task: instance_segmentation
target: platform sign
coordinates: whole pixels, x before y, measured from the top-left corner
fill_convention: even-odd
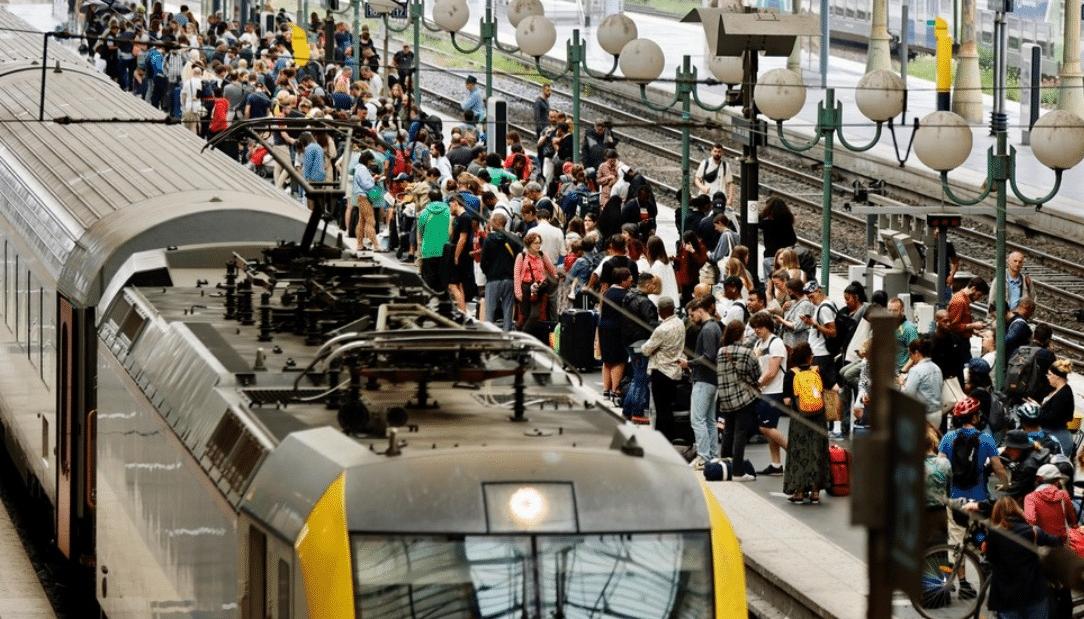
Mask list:
[[[382,15],[386,15],[391,18],[400,19],[404,19],[408,17],[408,8],[406,2],[391,1],[385,0],[378,2],[373,2],[366,0],[364,6],[364,17],[367,19],[379,19]],[[389,5],[394,5],[395,8],[390,8]]]
[[[926,545],[925,520],[925,487],[926,409],[923,402],[893,389],[889,392],[890,408],[890,485],[887,497],[888,503],[889,566],[895,587],[913,596],[921,596],[921,578],[923,570],[923,555]]]

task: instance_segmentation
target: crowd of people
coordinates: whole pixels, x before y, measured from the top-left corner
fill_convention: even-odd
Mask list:
[[[670,247],[657,233],[660,211],[649,182],[617,154],[618,140],[604,118],[587,128],[582,143],[574,144],[570,116],[550,106],[551,87],[544,85],[532,107],[538,138],[527,143],[513,131],[501,146],[486,142],[484,100],[473,75],[465,78],[461,120],[446,142],[442,120],[411,99],[414,57],[409,44],[383,62],[366,28],[355,36],[341,23],[330,41],[314,22],[310,61],[295,62],[290,20],[281,11],[272,30],[211,14],[202,26],[185,6],[171,15],[156,2],[148,14],[87,11],[86,50],[119,85],[171,114],[209,139],[239,120],[289,118],[350,120],[362,129],[349,149],[331,133],[267,124],[264,143],[227,141],[218,146],[287,191],[300,192],[287,166],[313,184],[348,175],[350,191],[333,216],[361,250],[394,251],[401,260],[416,263],[427,286],[450,297],[459,311],[553,345],[583,347],[601,365],[603,394],[622,406],[627,417],[651,419],[659,431],[676,441],[686,435],[673,414],[687,399],[695,469],[726,458],[742,464],[750,440],[767,442],[770,461],[761,471],[734,474],[739,482],[780,475],[790,503],[818,503],[829,483],[829,442],[869,427],[871,307],[895,316],[896,376],[900,388],[925,404],[928,422],[927,507],[938,520],[929,541],[960,540],[966,529],[960,508],[989,512],[993,523],[1040,544],[1073,543],[1078,518],[1070,498],[1076,450],[1071,430],[1076,400],[1067,379],[1073,364],[1051,352],[1051,328],[1034,322],[1035,292],[1020,251],[1009,255],[1005,287],[1009,310],[1005,351],[1009,374],[1005,388],[996,392],[990,379],[996,356],[991,321],[973,318],[971,305],[991,295],[991,286],[980,277],[956,283],[958,263],[952,260],[948,283],[958,288],[929,325],[916,324],[905,301],[851,282],[838,308],[816,282],[812,256],[797,244],[794,215],[780,196],[769,197],[759,212],[763,263],[742,242],[730,166],[719,143],[696,168],[689,212],[674,216],[680,239]],[[1014,617],[1061,615],[1065,594],[1049,586],[1018,550],[992,539],[989,550],[995,576],[989,607]],[[593,312],[592,338],[563,342],[559,336],[562,314]],[[982,340],[979,355],[972,354],[971,339]],[[356,42],[362,51],[361,63],[353,62]],[[324,66],[325,46],[335,46]]]

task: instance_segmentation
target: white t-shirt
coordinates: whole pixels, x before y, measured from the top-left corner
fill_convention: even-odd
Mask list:
[[[772,381],[761,389],[763,394],[782,394],[787,357],[787,351],[782,339],[772,334],[767,341],[759,340],[754,347],[754,354],[757,358],[762,374],[768,370],[771,358],[777,357],[782,359],[780,367]]]
[[[723,324],[724,326],[735,320],[745,324],[747,320],[748,311],[744,301],[740,299],[732,300],[728,300],[728,305],[723,316]]]
[[[720,161],[719,166],[715,165],[714,159],[710,156],[703,160],[697,170],[695,177],[706,181],[705,176],[709,171],[713,172],[718,168],[718,172],[714,181],[708,183],[709,190],[701,195],[713,196],[717,192],[725,192],[727,184],[731,183],[731,176],[730,167],[725,157]]]
[[[660,260],[649,266],[649,272],[656,277],[660,279],[661,283],[660,295],[649,295],[652,301],[657,303],[658,296],[668,296],[676,303],[680,303],[680,292],[676,280],[675,272],[672,263],[664,263]]]
[[[199,97],[202,87],[202,77],[192,77],[183,84],[181,91],[181,99],[182,111],[198,113],[202,111],[202,103]]]
[[[564,246],[564,235],[560,229],[547,222],[540,220],[537,226],[531,230],[537,232],[541,238],[542,244],[541,250],[551,262],[556,265],[560,256],[563,254]]]
[[[824,335],[819,330],[811,327],[809,331],[808,342],[814,357],[825,356],[829,355]],[[816,323],[823,326],[834,321],[837,311],[833,303],[827,300],[818,305],[813,315]]]

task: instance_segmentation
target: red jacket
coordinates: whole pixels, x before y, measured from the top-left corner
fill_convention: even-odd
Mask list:
[[[1031,524],[1039,527],[1048,534],[1059,539],[1065,539],[1067,534],[1066,523],[1072,524],[1077,522],[1077,515],[1071,500],[1067,492],[1051,484],[1043,484],[1024,498],[1024,511],[1026,520]]]
[[[214,134],[225,130],[229,126],[227,115],[229,108],[229,102],[224,98],[219,97],[214,99],[209,128],[210,133]]]

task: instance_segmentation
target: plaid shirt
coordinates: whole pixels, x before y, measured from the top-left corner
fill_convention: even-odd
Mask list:
[[[717,359],[718,399],[718,409],[723,412],[733,412],[741,409],[758,399],[760,390],[756,388],[760,375],[759,363],[750,349],[739,345],[730,345],[720,349]]]

